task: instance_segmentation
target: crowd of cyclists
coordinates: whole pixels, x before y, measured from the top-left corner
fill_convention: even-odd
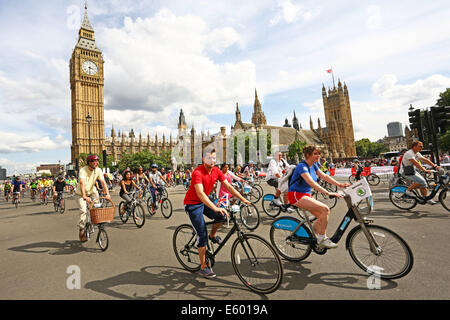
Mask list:
[[[339,182],[327,174],[334,165],[321,158],[320,149],[314,146],[306,146],[303,151],[303,160],[297,164],[289,164],[278,151],[270,161],[266,170],[259,170],[251,160],[245,167],[238,166],[234,167],[226,163],[216,166],[216,157],[214,149],[203,154],[202,163],[199,167],[174,170],[162,168],[153,163],[147,170],[140,166],[135,172],[129,168],[120,173],[104,174],[98,167],[98,157],[94,155],[89,156],[86,162],[88,165],[80,170],[79,181],[73,177],[39,178],[26,181],[16,177],[0,185],[0,190],[4,192],[5,201],[11,192],[22,194],[29,191],[31,196],[38,194],[42,197],[46,194],[53,194],[54,200],[58,191],[73,192],[77,195],[80,209],[80,241],[86,241],[83,231],[86,212],[86,204],[102,195],[110,199],[109,191],[118,185],[120,189],[119,195],[128,205],[132,201],[130,193],[137,189],[140,201],[144,191],[149,191],[153,200],[152,211],[156,202],[155,195],[166,188],[183,185],[187,191],[184,200],[184,208],[198,237],[198,248],[201,261],[200,275],[207,278],[215,277],[215,273],[205,263],[205,246],[208,239],[215,243],[219,244],[223,241],[216,233],[229,213],[212,201],[225,197],[231,204],[238,199],[242,205],[250,205],[249,201],[242,192],[242,187],[252,181],[264,181],[270,186],[275,188],[275,196],[272,202],[273,206],[296,207],[309,211],[316,219],[313,226],[318,240],[318,246],[329,249],[338,247],[327,237],[326,232],[330,211],[329,207],[312,196],[313,191],[329,197],[343,198],[342,194],[336,192],[337,188],[346,188],[351,184]],[[421,170],[428,171],[418,161],[423,161],[435,169],[441,168],[419,154],[423,144],[418,141],[410,151],[404,150],[395,161],[391,161],[391,165],[415,166]],[[427,196],[421,179],[417,174],[409,177],[412,183],[408,189],[408,192],[418,187],[424,196]],[[207,235],[204,214],[215,221],[212,230]],[[358,174],[362,172],[365,162],[352,161],[345,165],[356,166]],[[324,181],[335,188],[326,188],[318,181]],[[288,182],[287,189],[280,186]]]

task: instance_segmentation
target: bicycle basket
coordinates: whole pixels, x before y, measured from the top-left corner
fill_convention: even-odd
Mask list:
[[[114,218],[115,212],[115,207],[114,203],[110,200],[106,200],[112,203],[112,207],[102,208],[98,208],[94,207],[94,203],[100,200],[96,199],[91,202],[89,209],[91,220],[93,224],[106,223],[112,222]]]

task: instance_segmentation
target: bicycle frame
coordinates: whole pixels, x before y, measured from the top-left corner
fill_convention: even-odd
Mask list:
[[[359,211],[356,205],[352,205],[350,196],[347,195],[343,197],[348,206],[348,210],[346,214],[339,225],[334,234],[330,239],[334,243],[338,243],[348,228],[353,219],[354,220],[359,223],[369,243],[372,253],[377,254],[377,255],[381,253],[380,248],[374,237],[368,231],[365,225],[372,221],[368,219],[365,219]],[[305,214],[305,217],[298,213],[301,219],[300,223],[297,226],[292,232],[293,235],[295,235],[303,225],[307,224],[310,231],[313,238],[301,241],[307,241],[313,245],[317,244],[317,238],[313,228],[312,221],[315,221],[317,219],[313,219],[311,222]],[[348,247],[348,241],[349,237],[347,237],[346,249]]]

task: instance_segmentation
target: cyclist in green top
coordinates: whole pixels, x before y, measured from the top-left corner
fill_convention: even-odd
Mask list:
[[[11,185],[9,180],[7,181],[6,182],[4,188],[4,195],[6,201],[7,199],[7,193],[8,195],[11,191]]]
[[[30,184],[30,196],[33,197],[37,192],[38,185],[36,181],[37,180],[33,180]]]

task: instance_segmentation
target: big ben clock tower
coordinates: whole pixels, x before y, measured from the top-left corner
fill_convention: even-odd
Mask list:
[[[78,41],[73,51],[70,61],[71,110],[72,112],[72,139],[71,154],[72,164],[82,153],[90,153],[100,155],[104,149],[105,143],[104,118],[104,96],[103,92],[104,82],[103,56],[95,41],[94,30],[90,23],[87,12],[87,5],[85,5],[85,15],[79,33]]]

